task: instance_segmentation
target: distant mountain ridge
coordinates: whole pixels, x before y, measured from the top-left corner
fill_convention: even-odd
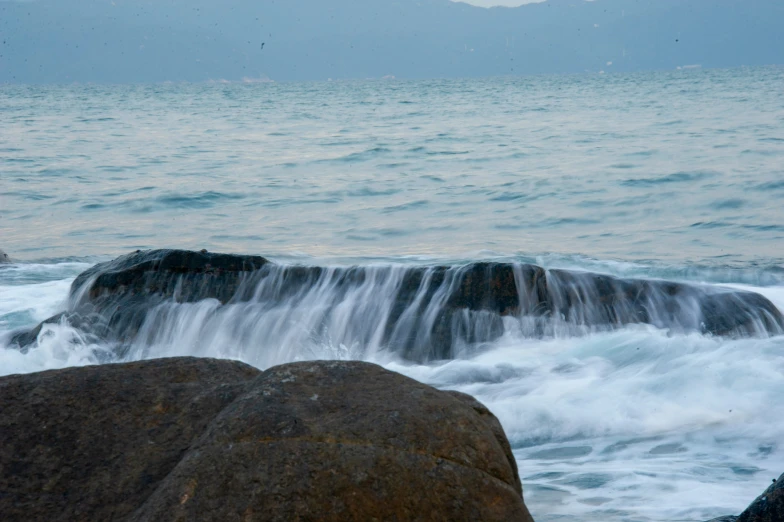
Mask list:
[[[492,75],[672,69],[681,66],[727,67],[784,63],[784,3],[779,0],[555,0],[513,8],[483,8],[445,0],[188,0],[46,0],[18,1],[0,0],[0,82],[21,83],[206,81],[269,78],[278,81],[316,80],[394,76],[401,78],[488,76]]]

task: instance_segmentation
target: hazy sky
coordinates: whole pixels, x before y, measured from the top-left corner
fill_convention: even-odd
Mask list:
[[[0,0],[0,83],[121,83],[261,79],[290,81],[395,77],[400,78],[442,78],[532,74],[625,72],[694,66],[723,67],[784,64],[783,0],[550,0],[539,4],[531,0],[461,0],[478,6],[530,4],[512,9],[486,9],[445,0],[431,1],[288,0],[284,1],[231,0],[229,10],[220,0],[181,0],[165,2],[146,0]]]
[[[510,7],[516,7],[525,4],[542,2],[547,0],[452,0],[455,1],[459,1],[470,4],[483,7],[503,6]]]

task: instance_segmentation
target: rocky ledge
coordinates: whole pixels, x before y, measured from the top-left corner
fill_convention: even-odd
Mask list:
[[[139,251],[93,267],[74,280],[67,310],[44,323],[65,319],[98,341],[132,343],[153,309],[164,302],[190,303],[211,298],[225,304],[255,301],[271,307],[286,302],[291,308],[312,306],[313,297],[319,299],[320,314],[344,308],[347,296],[366,295],[377,301],[388,299],[381,307],[386,311],[372,320],[384,326],[380,341],[404,357],[419,361],[449,358],[455,345],[492,341],[504,332],[504,317],[515,317],[525,324],[524,335],[544,336],[563,331],[574,334],[611,329],[630,324],[648,324],[673,331],[735,337],[778,335],[784,333],[784,316],[768,299],[756,293],[666,281],[616,278],[607,275],[550,269],[528,264],[502,263],[473,263],[461,266],[357,267],[282,266],[261,257],[172,250]],[[22,348],[34,344],[42,327],[16,334],[13,341]],[[379,308],[379,302],[362,303],[364,309]]]
[[[372,364],[357,362],[309,362],[286,364],[261,372],[243,363],[208,359],[182,358],[68,369],[0,378],[0,520],[169,520],[264,521],[467,520],[533,522],[523,501],[521,484],[510,446],[497,419],[478,401],[461,393],[440,391]]]
[[[708,522],[780,522],[784,521],[784,473],[777,479],[739,516],[727,516],[714,519]]]

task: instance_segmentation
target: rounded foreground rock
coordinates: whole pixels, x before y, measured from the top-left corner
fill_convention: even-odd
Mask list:
[[[497,418],[473,398],[452,392],[443,392],[372,364],[357,362],[307,362],[282,365],[262,373],[238,362],[186,358],[72,369],[0,379],[0,492],[0,520],[19,520],[281,520],[434,520],[533,521],[525,506],[516,464]]]

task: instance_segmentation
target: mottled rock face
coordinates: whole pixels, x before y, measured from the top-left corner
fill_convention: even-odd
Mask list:
[[[179,359],[79,368],[0,378],[0,502],[0,520],[116,520],[129,515],[145,501],[178,463],[191,444],[207,427],[214,417],[245,389],[245,383],[259,374],[258,370],[240,363],[209,360]]]
[[[375,520],[467,520],[532,521],[524,504],[515,462],[498,420],[480,403],[465,395],[439,391],[374,365],[356,362],[313,362],[286,364],[262,373],[238,362],[183,358],[73,369],[0,379],[0,518],[4,520]]]
[[[737,522],[779,522],[784,521],[784,473],[776,481],[769,486],[765,492],[761,495],[737,518]]]

